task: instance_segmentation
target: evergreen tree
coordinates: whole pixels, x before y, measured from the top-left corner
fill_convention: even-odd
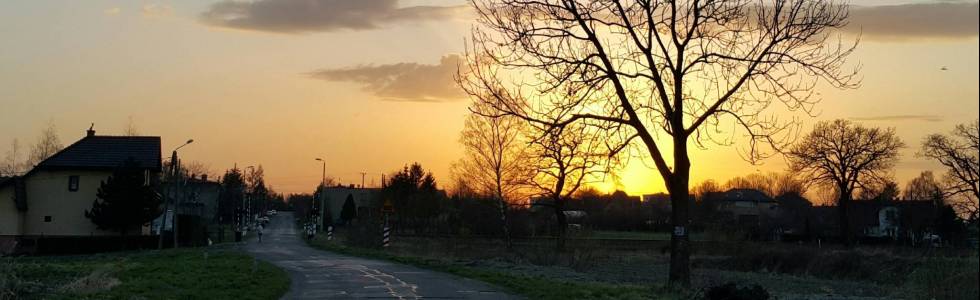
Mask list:
[[[156,181],[144,177],[148,176],[135,160],[130,158],[114,171],[112,175],[104,181],[102,181],[97,193],[97,199],[93,202],[92,209],[85,212],[85,216],[90,219],[99,229],[119,231],[121,235],[125,235],[129,229],[135,228],[152,220],[160,215],[161,200],[156,190]]]
[[[219,196],[219,216],[222,224],[232,224],[235,219],[235,214],[241,207],[244,198],[245,184],[243,176],[239,169],[235,168],[227,171],[223,176],[221,183],[221,192]]]
[[[355,205],[353,197],[350,193],[346,199],[342,208],[341,214],[340,216],[344,224],[350,224],[351,220],[357,217],[356,205]]]

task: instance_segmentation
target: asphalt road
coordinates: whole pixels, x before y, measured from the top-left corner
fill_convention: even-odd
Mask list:
[[[282,299],[353,299],[362,298],[385,299],[420,299],[424,298],[445,299],[516,299],[516,297],[501,292],[499,288],[485,283],[448,274],[426,270],[390,262],[348,256],[312,248],[305,243],[300,235],[296,232],[292,214],[285,212],[272,218],[261,243],[256,238],[246,242],[245,249],[256,257],[279,266],[288,272],[292,280],[289,292]]]

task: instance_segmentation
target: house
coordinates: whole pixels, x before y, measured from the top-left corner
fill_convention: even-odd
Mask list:
[[[100,230],[84,215],[86,210],[91,209],[101,182],[107,179],[118,166],[128,159],[133,159],[143,169],[147,180],[157,180],[161,167],[160,137],[144,136],[99,136],[90,128],[86,136],[36,165],[25,174],[0,181],[0,253],[8,253],[16,248],[19,243],[26,242],[33,243],[42,238],[83,237],[118,235],[115,231]],[[145,235],[149,233],[148,226],[131,232],[140,232]]]
[[[321,207],[326,208],[320,210],[321,218],[324,225],[339,223],[344,204],[348,197],[352,198],[356,208],[358,215],[364,214],[364,211],[374,207],[380,208],[381,189],[375,188],[359,188],[352,186],[347,187],[341,186],[327,187],[322,189],[316,194],[319,198],[317,200]]]
[[[758,238],[778,239],[783,230],[776,222],[782,215],[781,207],[777,201],[759,190],[738,188],[722,192],[707,193],[704,197],[706,203],[710,203],[717,211],[730,216],[730,221],[751,237]]]
[[[936,222],[939,207],[932,201],[903,200],[899,201],[856,200],[850,202],[848,206],[848,216],[852,234],[864,243],[901,242],[906,242],[914,245],[920,242],[926,237],[936,233]],[[813,218],[811,222],[816,237],[835,238],[839,236],[839,208],[835,206],[822,206],[813,208]]]

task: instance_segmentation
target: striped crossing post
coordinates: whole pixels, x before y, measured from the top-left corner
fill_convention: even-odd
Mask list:
[[[383,229],[383,237],[382,246],[385,248],[389,247],[390,243],[390,228],[386,223]]]
[[[327,239],[328,241],[332,240],[333,234],[333,226],[328,226],[327,229]]]

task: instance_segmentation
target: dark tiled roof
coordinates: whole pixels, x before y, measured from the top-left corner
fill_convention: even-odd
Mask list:
[[[753,189],[732,189],[726,192],[725,192],[723,196],[725,201],[740,201],[763,202],[774,202],[774,200],[761,191]]]
[[[141,136],[87,136],[38,164],[34,169],[110,169],[118,167],[129,158],[133,158],[141,167],[150,168],[157,171],[161,169],[161,137]]]

